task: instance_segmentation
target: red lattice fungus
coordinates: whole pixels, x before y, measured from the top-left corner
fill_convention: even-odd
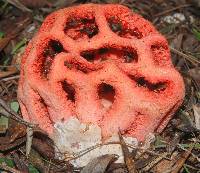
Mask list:
[[[135,137],[140,140],[144,140],[145,136],[151,132],[161,132],[182,102],[184,97],[184,84],[182,78],[174,68],[171,62],[169,48],[166,39],[156,31],[156,29],[147,21],[140,16],[132,12],[126,7],[119,5],[106,5],[86,4],[59,10],[51,14],[46,18],[37,34],[30,42],[23,57],[21,69],[21,76],[19,85],[18,96],[23,116],[27,120],[39,124],[39,126],[50,134],[53,133],[55,123],[66,121],[71,117],[75,117],[84,123],[92,123],[96,124],[101,128],[103,137],[106,138],[117,132],[120,128],[123,134],[127,136]]]

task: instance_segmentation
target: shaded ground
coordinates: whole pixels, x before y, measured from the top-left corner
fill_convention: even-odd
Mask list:
[[[81,1],[71,0],[67,1],[63,0],[58,1],[36,0],[1,0],[0,3],[0,99],[0,105],[4,104],[3,99],[10,107],[7,112],[0,107],[0,114],[9,116],[14,114],[11,109],[20,115],[20,111],[16,96],[17,86],[19,75],[21,54],[29,41],[40,26],[46,15],[57,9],[81,3],[86,3],[90,2],[97,3],[120,3],[129,7],[133,10],[152,22],[160,32],[164,34],[168,40],[171,48],[173,62],[176,67],[183,76],[185,81],[186,89],[186,96],[183,104],[162,134],[157,135],[156,141],[152,143],[150,148],[144,151],[139,148],[130,154],[125,151],[125,157],[133,161],[123,165],[114,163],[116,156],[106,156],[98,159],[97,164],[101,165],[99,172],[123,172],[151,172],[159,173],[166,172],[170,172],[174,173],[179,172],[200,172],[200,95],[200,0],[151,0],[147,1],[143,0],[138,1],[130,0],[102,0]],[[80,172],[80,169],[74,168],[66,161],[59,161],[54,159],[54,155],[52,141],[38,129],[34,130],[34,135],[30,157],[27,159],[25,155],[26,150],[25,145],[26,139],[26,129],[21,120],[16,121],[0,117],[0,169],[12,172]],[[88,166],[87,172],[91,172],[92,166]],[[124,149],[128,146],[121,141]],[[136,156],[136,151],[140,152]]]

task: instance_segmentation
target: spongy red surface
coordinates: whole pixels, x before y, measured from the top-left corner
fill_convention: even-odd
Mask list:
[[[184,93],[184,86],[182,78],[173,66],[171,62],[169,48],[166,39],[156,31],[156,29],[147,21],[140,16],[132,12],[126,7],[119,5],[102,5],[88,4],[68,8],[56,11],[48,16],[43,23],[39,31],[29,44],[23,57],[21,69],[21,75],[18,92],[18,97],[21,107],[23,117],[29,121],[36,123],[51,135],[53,131],[53,124],[59,121],[66,121],[72,116],[77,117],[81,122],[98,124],[102,130],[102,136],[106,138],[117,132],[120,128],[124,135],[136,137],[141,141],[150,132],[161,132],[174,113],[183,101]]]

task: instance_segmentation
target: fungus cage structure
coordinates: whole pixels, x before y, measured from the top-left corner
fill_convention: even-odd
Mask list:
[[[172,65],[170,55],[168,44],[165,38],[157,32],[155,28],[147,21],[140,16],[132,12],[126,7],[119,5],[105,5],[87,4],[59,10],[51,14],[46,18],[37,34],[30,42],[23,56],[21,68],[21,76],[19,85],[18,96],[23,117],[27,120],[36,123],[51,136],[54,132],[54,124],[61,122],[67,122],[70,117],[74,117],[82,123],[97,125],[101,130],[102,138],[106,139],[115,134],[120,130],[126,136],[135,137],[139,140],[144,140],[145,136],[153,132],[161,132],[174,113],[183,101],[184,93],[184,86],[182,78]]]

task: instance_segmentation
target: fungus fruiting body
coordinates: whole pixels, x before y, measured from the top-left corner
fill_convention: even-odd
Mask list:
[[[142,142],[149,133],[157,132],[161,132],[182,102],[184,97],[184,84],[182,78],[173,66],[170,57],[170,53],[167,41],[149,22],[122,5],[107,5],[87,4],[67,8],[59,10],[51,14],[46,18],[37,34],[30,42],[23,56],[21,68],[21,75],[18,92],[18,97],[24,119],[36,123],[52,137],[57,125],[62,123],[70,126],[68,122],[71,119],[76,119],[81,123],[94,126],[99,128],[102,139],[109,139],[120,130],[123,136],[136,138]]]

